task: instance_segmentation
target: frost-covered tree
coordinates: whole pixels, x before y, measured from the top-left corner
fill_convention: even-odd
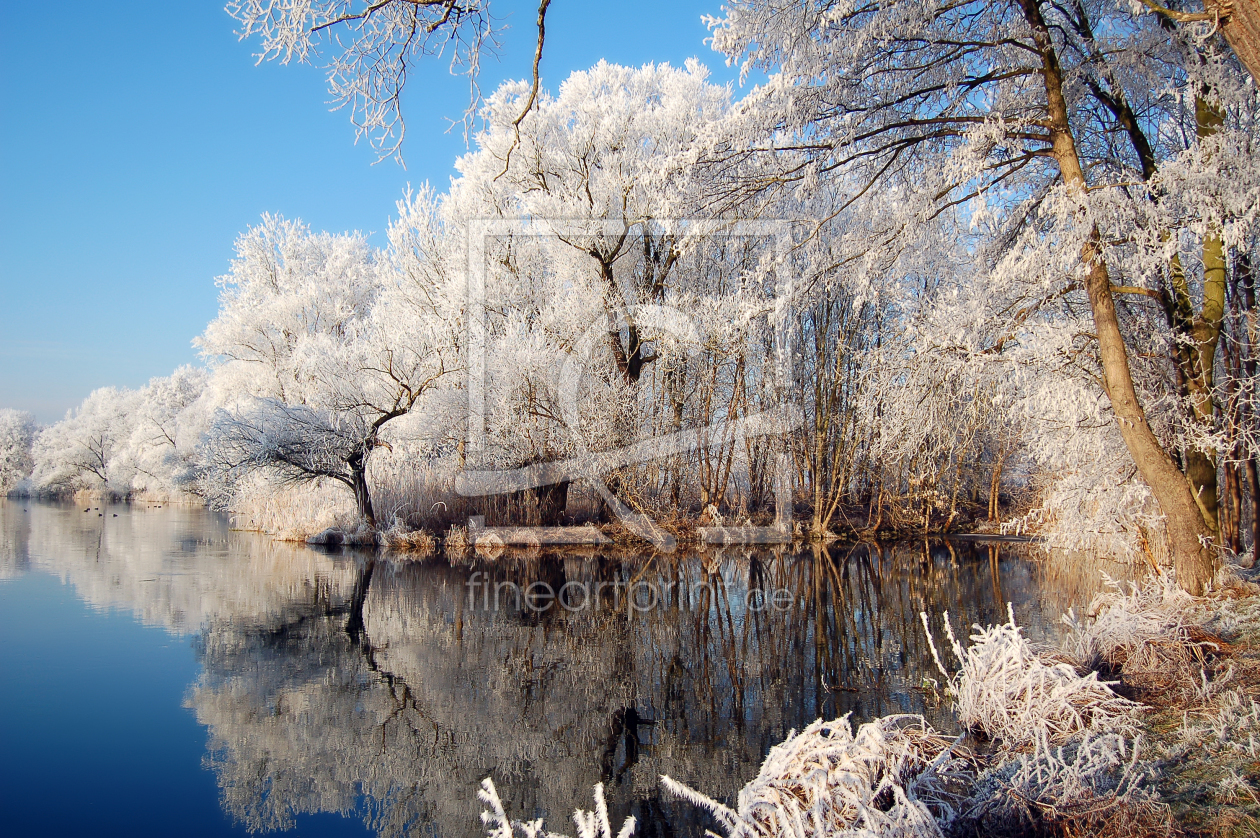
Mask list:
[[[506,83],[484,102],[482,129],[447,195],[424,189],[403,198],[383,252],[357,234],[329,235],[271,216],[239,239],[217,316],[198,341],[210,371],[183,369],[138,391],[102,391],[39,439],[34,483],[50,490],[201,491],[238,508],[285,481],[345,484],[367,523],[391,517],[460,467],[552,474],[546,464],[744,419],[793,399],[805,420],[780,441],[717,434],[703,447],[616,469],[598,490],[649,508],[757,515],[769,511],[771,464],[786,454],[816,535],[838,528],[948,529],[977,514],[997,518],[1011,481],[1028,481],[1039,494],[1026,518],[1061,545],[1124,553],[1166,542],[1185,586],[1198,590],[1212,572],[1211,539],[1241,551],[1245,499],[1256,530],[1260,443],[1254,279],[1260,211],[1259,100],[1220,33],[1212,7],[1144,10],[1119,0],[855,3],[850,0],[735,0],[712,25],[715,45],[732,59],[769,71],[769,81],[737,102],[698,65],[597,66],[572,75],[552,94],[533,80]],[[384,155],[401,143],[400,90],[415,60],[444,53],[471,74],[496,34],[487,2],[234,0],[242,37],[261,39],[261,59],[325,61],[334,95]],[[539,521],[557,523],[567,508],[568,473],[549,487],[530,485],[501,508],[536,501]],[[763,219],[792,219],[786,252],[750,231]],[[469,370],[486,422],[468,422],[472,380],[446,373]],[[474,277],[466,246],[487,219],[510,222],[473,244]],[[796,369],[782,381],[776,353],[786,335]],[[1226,39],[1231,39],[1246,14],[1221,16]]]
[[[169,376],[155,378],[139,391],[136,413],[131,417],[133,429],[120,456],[128,460],[134,472],[130,490],[148,492],[154,495],[170,495],[197,489],[201,437],[208,420],[204,396],[209,382],[209,373],[203,368],[184,364]]]
[[[134,417],[140,401],[138,391],[106,387],[96,390],[61,421],[41,431],[35,440],[32,452],[34,464],[32,482],[34,490],[53,493],[70,492],[82,489],[126,494],[133,471],[119,456],[132,432]]]
[[[629,385],[637,382],[653,356],[638,326],[635,309],[642,304],[662,301],[678,259],[683,233],[675,223],[695,213],[687,156],[697,136],[730,107],[730,88],[709,84],[707,70],[694,60],[681,70],[665,64],[630,68],[600,62],[588,71],[572,73],[555,94],[539,93],[532,113],[519,123],[514,120],[531,90],[522,83],[506,83],[490,99],[485,110],[486,130],[477,136],[478,150],[459,161],[461,180],[452,188],[457,211],[474,218],[478,209],[509,218],[531,218],[554,232],[556,249],[574,251],[558,281],[570,283],[580,278],[600,295],[608,323],[608,344],[618,371]]]
[[[1085,350],[1132,461],[1158,502],[1183,586],[1199,591],[1211,576],[1214,558],[1203,542],[1214,533],[1187,476],[1186,457],[1159,437],[1136,380],[1134,355],[1143,355],[1152,336],[1128,332],[1127,304],[1117,295],[1148,292],[1160,279],[1183,231],[1210,251],[1214,235],[1233,245],[1255,220],[1256,168],[1249,144],[1253,95],[1210,37],[1171,37],[1155,20],[1112,2],[892,3],[875,8],[849,2],[783,3],[733,2],[723,19],[713,21],[715,44],[732,57],[773,72],[769,82],[748,98],[706,156],[709,167],[729,179],[719,193],[741,198],[810,187],[821,177],[845,176],[857,197],[873,189],[900,192],[902,228],[909,231],[962,207],[984,236],[977,242],[986,282],[979,291],[997,301],[1010,336],[1069,296],[1087,301],[1093,345]],[[1200,143],[1196,139],[1195,98],[1208,102],[1228,119]],[[1189,294],[1202,321],[1213,321],[1211,263],[1204,286]],[[768,156],[783,161],[772,178],[746,168]]]
[[[24,480],[29,477],[33,467],[32,454],[32,447],[38,428],[33,416],[26,412],[3,408],[0,412],[0,495],[13,491]]]
[[[507,83],[488,99],[477,149],[459,161],[460,179],[453,184],[447,210],[455,219],[501,218],[530,226],[477,243],[485,248],[490,393],[501,406],[497,424],[511,413],[525,418],[511,440],[501,440],[507,466],[550,460],[572,453],[577,442],[593,450],[627,443],[640,433],[644,417],[634,403],[653,387],[648,374],[676,336],[662,307],[675,308],[672,296],[690,283],[679,276],[688,245],[681,221],[695,213],[687,155],[697,136],[730,107],[730,89],[709,83],[706,71],[694,61],[682,69],[657,64],[632,69],[601,62],[588,71],[573,73],[555,93],[534,94],[526,83]],[[580,401],[582,417],[564,416],[558,376],[568,362],[587,370]],[[555,504],[563,510],[566,484],[557,484]],[[531,98],[534,108],[522,120],[517,117]]]
[[[55,494],[84,490],[127,496],[140,491],[165,498],[197,492],[199,446],[205,425],[203,400],[208,378],[206,370],[184,365],[170,376],[155,378],[138,390],[103,388],[96,391],[62,420],[40,432],[34,442],[31,481],[32,490]]]
[[[287,480],[334,479],[352,489],[361,515],[370,526],[377,524],[367,480],[370,453],[384,443],[380,435],[386,424],[406,414],[445,372],[449,332],[437,301],[446,289],[437,287],[438,274],[396,274],[360,235],[311,234],[302,224],[266,216],[262,224],[239,238],[231,273],[221,279],[221,311],[197,343],[208,358],[218,359],[214,386],[226,395],[207,436],[209,466],[228,488],[248,472],[268,470]]]
[[[266,397],[299,403],[306,398],[310,380],[304,365],[310,359],[306,342],[313,339],[339,340],[354,332],[370,307],[378,287],[373,254],[363,235],[312,234],[305,224],[265,215],[261,223],[236,241],[236,255],[228,274],[216,280],[220,290],[220,312],[194,344],[207,356],[219,360],[215,368],[215,386],[230,397]]]
[[[450,69],[469,76],[470,102],[466,122],[474,115],[478,100],[477,75],[483,53],[495,51],[502,28],[491,12],[491,0],[229,0],[225,9],[239,22],[241,39],[257,38],[261,42],[258,60],[322,62],[336,107],[348,106],[359,137],[367,136],[383,158],[400,152],[405,127],[400,107],[400,95],[416,61],[449,57]],[[533,64],[533,90],[537,93],[546,12],[551,0],[539,0],[537,22],[537,44]],[[320,54],[321,47],[331,52],[326,59]]]

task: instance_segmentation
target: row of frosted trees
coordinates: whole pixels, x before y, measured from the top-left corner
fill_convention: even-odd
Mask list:
[[[747,0],[712,22],[716,48],[770,75],[737,103],[696,64],[631,69],[603,64],[571,76],[554,95],[509,82],[484,102],[483,127],[447,193],[424,189],[403,198],[382,250],[361,236],[320,234],[272,217],[240,238],[216,318],[197,341],[208,363],[135,391],[100,390],[63,421],[34,437],[27,488],[190,492],[251,518],[334,486],[368,524],[440,527],[470,512],[534,522],[606,515],[607,493],[656,515],[707,510],[739,520],[771,514],[777,463],[786,462],[797,516],[810,531],[951,528],[982,517],[1048,533],[1058,545],[1136,556],[1171,552],[1191,588],[1205,581],[1204,537],[1241,552],[1256,543],[1255,249],[1260,196],[1255,85],[1213,29],[1103,1],[1061,4],[801,3],[793,15]],[[458,472],[536,468],[665,438],[701,440],[587,476],[556,466],[545,486],[462,499],[453,490]]]

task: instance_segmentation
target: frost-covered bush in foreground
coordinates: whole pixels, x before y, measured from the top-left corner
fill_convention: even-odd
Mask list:
[[[1233,835],[1252,835],[1260,833],[1260,781],[1257,777],[1257,767],[1260,763],[1260,704],[1242,687],[1222,691],[1211,701],[1183,715],[1181,724],[1176,727],[1161,754],[1162,786],[1181,818],[1191,830],[1206,834]]]
[[[1128,732],[1133,728],[1133,714],[1139,705],[1119,696],[1093,672],[1083,676],[1066,662],[1050,659],[1035,652],[1012,618],[1007,624],[976,629],[971,638],[972,644],[964,650],[956,641],[946,613],[944,626],[961,669],[951,678],[937,659],[938,665],[949,680],[959,721],[965,727],[982,731],[1008,751],[1024,750],[1041,742],[1060,743],[1083,732]],[[926,630],[931,637],[926,613],[920,613]]]
[[[1037,742],[1032,753],[1021,755],[985,773],[959,819],[960,824],[983,824],[988,833],[1020,835],[1043,832],[1098,836],[1173,835],[1169,811],[1144,782],[1146,778],[1139,761],[1139,741],[1130,743],[1125,737],[1114,733],[1096,734],[1086,733],[1065,745],[1053,746],[1043,739]]]
[[[548,831],[541,819],[525,822],[511,820],[505,811],[492,780],[485,777],[477,797],[491,809],[482,812],[482,820],[487,826],[489,838],[549,838],[567,838],[561,834]],[[594,786],[595,812],[575,810],[573,816],[578,832],[578,838],[630,838],[636,826],[636,819],[628,815],[618,833],[613,834],[603,791],[603,783]]]
[[[1170,813],[1148,787],[1136,740],[1131,740],[1138,705],[1117,695],[1093,673],[1082,676],[1066,662],[1034,651],[1012,618],[1008,624],[976,629],[966,650],[956,640],[946,615],[945,630],[961,667],[951,676],[933,648],[964,733],[952,741],[931,728],[920,716],[896,715],[877,719],[852,729],[847,717],[830,722],[818,721],[770,751],[757,777],[739,792],[735,810],[666,776],[661,781],[669,792],[711,812],[730,838],[760,836],[940,836],[948,834],[1034,834],[1171,835]],[[960,747],[968,731],[982,733],[993,744],[974,751]]]
[[[1081,621],[1071,612],[1063,618],[1071,630],[1064,643],[1064,652],[1077,666],[1122,674],[1125,686],[1145,693],[1193,690],[1208,677],[1206,656],[1220,650],[1218,641],[1199,628],[1193,614],[1196,604],[1194,599],[1165,580],[1154,580],[1144,585],[1130,585],[1127,591],[1109,580],[1111,589],[1096,596],[1087,610],[1093,618]]]
[[[847,717],[828,722],[818,720],[771,750],[756,778],[741,790],[734,810],[668,777],[662,777],[662,784],[670,792],[711,812],[730,836],[792,836],[822,835],[940,836],[937,820],[951,821],[956,803],[973,780],[968,762],[953,755],[955,741],[940,735],[919,716],[893,715],[859,726],[855,734]]]
[[[1260,635],[1260,604],[1255,596],[1196,601],[1159,579],[1123,589],[1118,585],[1094,599],[1087,619],[1067,618],[1071,631],[1064,644],[1065,654],[1079,662],[1109,670],[1153,705],[1152,747],[1146,749],[1157,766],[1161,794],[1182,826],[1191,834],[1252,835],[1260,833],[1260,708],[1252,693],[1260,672],[1260,660],[1255,641]]]
[[[1130,740],[1136,729],[1135,713],[1141,705],[1117,695],[1093,670],[1084,675],[1057,656],[1036,653],[1011,616],[1007,624],[974,629],[969,648],[961,649],[945,614],[946,635],[962,666],[949,680],[958,719],[964,727],[982,732],[996,742],[987,768],[962,810],[959,824],[982,823],[989,833],[1025,834],[1038,831],[1099,835],[1170,835],[1169,813],[1145,784],[1139,761],[1139,740]],[[930,638],[926,613],[920,615]]]

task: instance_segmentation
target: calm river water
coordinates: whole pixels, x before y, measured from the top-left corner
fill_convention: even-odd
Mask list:
[[[482,836],[476,788],[491,775],[513,817],[546,817],[552,827],[571,833],[574,807],[590,808],[593,784],[604,781],[615,824],[633,813],[641,824],[635,835],[698,835],[709,823],[689,807],[661,796],[658,779],[663,773],[724,799],[752,777],[769,747],[813,719],[852,713],[856,722],[891,712],[922,712],[948,726],[948,715],[919,688],[934,673],[917,615],[949,612],[956,626],[1004,620],[1007,601],[1032,638],[1049,639],[1073,594],[1039,580],[1038,565],[990,545],[934,543],[794,552],[735,549],[671,557],[616,551],[415,562],[324,552],[229,529],[226,518],[193,508],[53,504],[0,500],[0,832],[8,836],[401,835]]]

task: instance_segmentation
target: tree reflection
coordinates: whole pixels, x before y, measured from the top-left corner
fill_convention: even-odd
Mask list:
[[[0,498],[0,581],[18,576],[28,571],[30,567],[29,551],[30,521],[27,504],[16,503]]]
[[[255,534],[232,532],[224,518],[195,507],[148,509],[142,505],[92,506],[2,502],[4,539],[20,539],[26,568],[47,572],[74,586],[78,596],[96,610],[129,610],[142,624],[161,627],[176,635],[194,634],[215,621],[266,624],[282,618],[292,603],[328,595],[329,589],[348,589],[353,582],[353,567],[302,545],[275,541]]]
[[[1037,566],[990,546],[946,543],[817,547],[803,551],[728,548],[678,557],[596,549],[563,553],[511,553],[457,567],[442,559],[399,563],[378,555],[330,554],[229,530],[224,520],[199,510],[94,509],[11,503],[1,506],[0,566],[9,576],[33,567],[58,575],[95,608],[128,608],[140,621],[192,636],[203,672],[186,701],[208,732],[207,766],[215,772],[226,811],[253,831],[286,829],[303,813],[334,812],[362,820],[379,835],[481,835],[476,788],[491,775],[512,813],[561,825],[602,781],[615,821],[633,813],[641,836],[699,833],[707,824],[697,810],[661,798],[657,777],[666,773],[695,787],[733,792],[753,776],[769,747],[815,719],[853,713],[857,722],[888,713],[919,712],[947,727],[949,715],[919,688],[934,671],[917,615],[948,610],[956,625],[1003,620],[1006,598],[1036,639],[1069,603],[1049,598],[1070,586],[1039,584]],[[586,592],[558,604],[533,592]]]
[[[438,560],[400,565],[377,559],[361,561],[341,600],[294,608],[280,629],[215,622],[201,647],[205,674],[188,701],[211,732],[209,762],[218,775],[227,809],[252,830],[288,828],[298,812],[352,812],[380,834],[480,835],[475,789],[481,778],[492,774],[511,811],[559,823],[602,781],[617,819],[634,813],[642,836],[694,830],[696,814],[660,798],[657,780],[663,772],[706,788],[736,789],[753,775],[769,746],[814,719],[852,712],[858,720],[893,712],[922,712],[944,723],[946,715],[919,690],[923,676],[933,671],[917,613],[947,609],[965,623],[1002,620],[1006,606],[994,592],[1014,596],[1017,613],[1035,613],[1037,591],[1028,566],[973,547],[943,545],[855,546],[794,554],[783,550],[727,550],[677,559],[602,552],[504,557],[459,568]],[[555,591],[577,582],[598,593],[583,610],[531,607],[528,598],[512,595],[542,581]],[[629,606],[625,592],[638,583],[660,591],[658,607],[643,612]]]

